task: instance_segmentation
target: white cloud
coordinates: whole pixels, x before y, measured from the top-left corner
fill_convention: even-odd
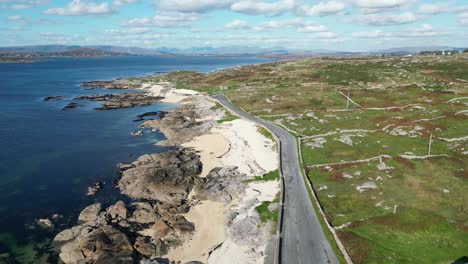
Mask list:
[[[236,19],[226,24],[224,27],[228,29],[232,29],[236,30],[241,29],[248,29],[250,28],[249,24],[245,21],[244,20],[240,20]]]
[[[47,0],[0,0],[1,6],[3,8],[19,10],[22,9],[27,9],[42,5],[48,4],[51,1]]]
[[[234,1],[235,0],[156,0],[155,5],[158,10],[164,11],[187,12],[196,12],[201,13],[206,12],[211,10],[229,8]]]
[[[11,15],[13,16],[8,16],[7,19],[8,21],[19,22],[24,23],[28,23],[29,21],[29,20],[19,15]]]
[[[195,13],[170,12],[160,12],[152,18],[136,18],[128,20],[122,24],[125,26],[134,27],[146,27],[150,26],[163,27],[175,27],[186,26],[199,18],[199,15]]]
[[[398,11],[408,10],[414,2],[416,2],[419,0],[341,0],[346,1],[355,7],[360,9],[363,14],[373,14],[385,12]]]
[[[315,24],[307,24],[303,26],[299,28],[298,27],[298,31],[304,33],[321,32],[328,30],[326,26]]]
[[[113,3],[113,5],[118,6],[129,4],[136,3],[140,1],[138,0],[114,0]]]
[[[400,7],[408,4],[413,1],[411,0],[353,0],[352,3],[356,6],[361,8],[378,9],[387,8],[391,8]]]
[[[321,32],[315,35],[315,36],[319,38],[326,39],[335,39],[337,36],[338,35],[332,32]]]
[[[266,14],[273,15],[279,15],[294,10],[296,6],[296,0],[280,0],[272,2],[268,2],[251,0],[242,0],[231,5],[231,10],[234,11],[247,14],[254,15]]]
[[[457,17],[459,20],[459,24],[464,26],[468,26],[468,12],[463,12],[465,13],[459,13],[457,16]]]
[[[346,6],[343,2],[335,1],[331,1],[327,2],[320,2],[315,5],[311,6],[309,6],[305,5],[298,8],[298,12],[305,15],[312,16],[323,16],[330,15],[338,13],[342,11],[346,8]]]
[[[432,3],[428,4],[424,4],[419,7],[417,11],[417,13],[424,14],[431,14],[429,15],[444,13],[444,12],[448,12],[450,9],[448,4],[444,3]]]
[[[124,30],[120,30],[112,29],[104,31],[105,34],[108,35],[139,35],[144,34],[150,31],[150,29],[148,28],[139,27],[137,28],[132,28]]]
[[[163,27],[173,27],[185,25],[189,24],[191,22],[196,21],[199,17],[199,15],[195,13],[190,13],[170,12],[161,12],[154,17],[155,23],[156,26]]]
[[[355,32],[351,34],[353,37],[360,38],[369,38],[390,39],[398,39],[421,38],[427,38],[448,35],[451,33],[443,30],[438,30],[434,29],[430,24],[424,24],[419,27],[415,28],[398,31],[389,31],[377,30],[362,32]]]
[[[294,18],[296,19],[280,20],[273,20],[265,22],[259,25],[251,28],[257,31],[264,31],[284,29],[290,29],[295,30],[302,33],[310,33],[323,32],[328,30],[327,26],[321,25],[314,21],[306,21],[300,18]]]
[[[44,11],[45,14],[53,15],[68,16],[73,16],[94,15],[104,15],[108,14],[115,13],[117,10],[111,6],[106,2],[101,3],[97,3],[89,1],[74,0],[70,2],[65,7],[61,8],[51,8]]]
[[[413,13],[409,12],[398,14],[370,14],[358,15],[353,17],[352,22],[365,25],[374,26],[385,26],[394,25],[409,24],[414,22],[418,20],[418,19]]]

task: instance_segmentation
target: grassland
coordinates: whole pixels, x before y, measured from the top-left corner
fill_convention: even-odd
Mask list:
[[[235,104],[254,115],[286,127],[300,138],[304,166],[317,194],[328,221],[337,231],[348,252],[355,263],[450,263],[468,253],[468,53],[451,56],[377,57],[340,59],[334,58],[318,58],[240,67],[207,74],[191,72],[174,72],[158,78],[174,82],[178,87],[225,94]],[[262,216],[266,203],[257,209]],[[221,85],[229,88],[221,90]]]

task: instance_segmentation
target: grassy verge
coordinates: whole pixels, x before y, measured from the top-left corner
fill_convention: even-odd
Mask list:
[[[346,261],[337,244],[332,233],[329,230],[326,223],[321,214],[317,204],[314,198],[312,191],[307,183],[308,179],[304,173],[304,165],[301,160],[298,160],[299,165],[301,170],[301,174],[306,184],[306,188],[308,192],[310,200],[316,213],[319,222],[326,237],[335,253],[337,257],[339,262],[344,264],[347,262]],[[296,138],[297,149],[298,153],[300,153],[299,140]]]
[[[262,135],[271,140],[275,142],[275,140],[273,136],[268,130],[261,126],[257,125],[257,129]]]
[[[241,119],[239,117],[233,114],[230,111],[226,110],[225,109],[225,113],[223,118],[217,121],[218,123],[222,123],[232,121],[237,119]]]
[[[278,224],[279,202],[279,192],[278,194],[273,201],[265,201],[260,204],[255,209],[259,215],[260,220],[262,223],[266,223],[270,221],[274,222],[273,223],[272,233],[274,234],[277,232]],[[272,211],[268,207],[272,204],[278,204]]]
[[[261,181],[270,181],[279,180],[280,176],[279,174],[279,170],[273,170],[275,171],[271,171],[261,176],[256,176],[255,178],[242,181],[245,183]]]

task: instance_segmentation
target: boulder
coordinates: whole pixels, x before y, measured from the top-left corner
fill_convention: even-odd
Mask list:
[[[167,247],[162,240],[159,239],[155,241],[155,243],[151,242],[150,238],[146,237],[140,237],[137,237],[134,247],[139,253],[147,257],[153,258],[167,254]]]
[[[134,252],[129,240],[126,235],[111,226],[107,225],[99,229],[95,230],[89,234],[79,242],[79,247],[86,259],[93,263],[134,263]]]
[[[154,236],[159,238],[163,238],[169,234],[172,230],[172,228],[165,222],[161,219],[159,219],[152,225],[151,230],[154,230]]]
[[[146,202],[134,202],[136,203],[132,203],[133,211],[131,217],[127,220],[134,223],[143,224],[151,224],[156,222],[159,218],[159,216],[156,211],[150,203]]]
[[[106,211],[107,211],[108,218],[109,217],[114,220],[122,220],[127,219],[128,213],[128,211],[123,201],[118,201],[113,205],[109,206]]]
[[[188,221],[185,217],[181,216],[179,216],[176,221],[173,227],[175,228],[173,229],[177,229],[183,232],[191,232],[195,230],[195,228],[194,224]]]
[[[98,219],[99,214],[101,210],[101,205],[100,203],[96,203],[96,204],[91,205],[82,210],[79,216],[78,221],[81,222],[96,222]]]

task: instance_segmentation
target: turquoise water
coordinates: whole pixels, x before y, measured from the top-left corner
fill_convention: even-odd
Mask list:
[[[94,103],[87,103],[84,107],[65,111],[60,111],[74,96],[108,92],[99,89],[88,91],[81,88],[78,82],[93,80],[105,80],[121,77],[138,76],[180,70],[193,70],[205,72],[238,65],[266,62],[267,59],[244,57],[229,58],[223,57],[185,57],[134,57],[62,59],[51,59],[28,64],[0,64],[0,246],[0,262],[8,260],[8,263],[24,263],[39,262],[34,256],[43,251],[48,251],[48,242],[60,229],[75,223],[78,210],[96,201],[107,204],[121,198],[113,186],[118,172],[115,165],[119,162],[132,160],[145,153],[163,151],[163,148],[154,146],[155,142],[162,139],[163,135],[156,133],[148,133],[141,137],[134,137],[128,134],[137,129],[139,123],[132,122],[134,116],[150,111],[156,111],[174,108],[171,104],[156,104],[151,106],[105,111],[92,110]],[[48,231],[34,226],[35,219],[46,217],[57,213],[64,216],[56,224],[56,229]],[[104,189],[98,195],[91,197],[85,195],[87,187],[97,181],[105,182]],[[65,100],[44,102],[42,98],[54,95],[64,96]],[[9,254],[10,258],[1,258],[4,253]]]

